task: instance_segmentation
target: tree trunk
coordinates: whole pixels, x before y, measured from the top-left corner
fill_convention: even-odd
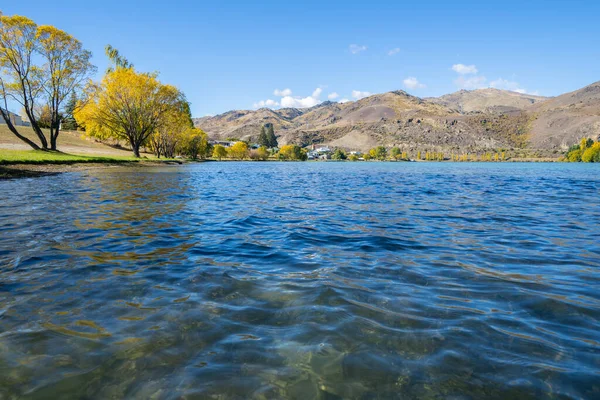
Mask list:
[[[40,140],[40,141],[42,145],[42,149],[47,150],[48,148],[48,143],[45,136],[43,132],[39,126],[36,119],[35,119],[33,114],[26,104],[24,108],[27,115],[30,121],[32,128]]]
[[[51,145],[51,150],[56,151],[57,149],[57,145],[58,129],[54,135],[51,135],[51,140],[50,147]]]
[[[57,115],[54,119],[56,120],[52,122],[53,129],[51,129],[50,134],[50,146],[51,150],[56,151],[57,149],[57,140],[60,130],[60,119]]]
[[[140,158],[140,150],[139,152],[140,147],[139,143],[134,143],[133,141],[131,144],[134,155],[136,158]]]
[[[2,110],[1,114],[6,124],[11,132],[21,140],[27,144],[35,150],[40,150],[40,147],[35,143],[26,137],[20,134],[13,124],[11,120],[10,121],[10,116],[4,114],[4,110]]]

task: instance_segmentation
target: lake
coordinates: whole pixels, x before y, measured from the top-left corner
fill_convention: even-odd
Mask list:
[[[445,163],[291,163],[211,162],[177,167],[100,169],[39,178],[0,182],[0,398],[56,399],[65,398],[365,399],[393,398],[462,399],[600,398],[600,167],[593,164]]]

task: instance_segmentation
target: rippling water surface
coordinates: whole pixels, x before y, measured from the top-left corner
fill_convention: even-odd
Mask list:
[[[483,398],[600,398],[600,169],[593,165],[533,164],[355,163],[231,163],[148,169],[113,169],[64,174],[59,176],[0,182],[0,398],[270,399]]]

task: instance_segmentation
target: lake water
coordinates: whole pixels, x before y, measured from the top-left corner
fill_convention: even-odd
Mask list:
[[[397,398],[457,399],[600,398],[600,167],[588,164],[368,163],[260,163],[214,162],[181,167],[110,169],[0,182],[0,398],[67,398],[364,399]]]

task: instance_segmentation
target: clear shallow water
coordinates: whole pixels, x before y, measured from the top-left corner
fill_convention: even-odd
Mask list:
[[[402,398],[600,398],[600,169],[594,165],[532,164],[342,163],[209,163],[163,169],[99,170],[35,179],[0,182],[0,398],[246,398],[349,399]]]

